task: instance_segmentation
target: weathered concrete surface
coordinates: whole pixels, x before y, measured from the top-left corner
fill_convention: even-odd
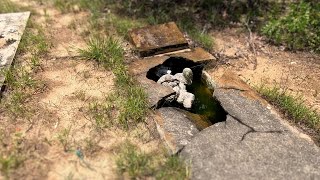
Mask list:
[[[30,12],[24,12],[22,13],[21,13],[0,14],[0,73],[0,89],[3,84],[5,80],[5,77],[3,76],[3,72],[8,69],[11,65],[15,55],[17,49],[21,39],[23,33],[30,15]]]
[[[197,134],[185,147],[181,152],[181,156],[191,161],[192,173],[192,179],[320,179],[320,150],[312,141],[301,136],[289,126],[285,124],[281,118],[273,112],[266,102],[264,101],[242,81],[230,74],[227,74],[218,81],[218,88],[215,90],[214,95],[229,114],[226,121],[209,127]]]
[[[145,74],[140,74],[142,75],[136,76],[136,79],[139,83],[145,90],[145,91],[147,94],[147,98],[149,106],[150,107],[156,107],[159,101],[175,93],[173,89],[169,87],[165,86],[164,86],[153,81],[148,79]]]
[[[169,22],[169,23],[151,26],[135,29],[134,29],[128,33],[134,45],[139,52],[143,56],[148,56],[172,51],[177,50],[188,48],[188,43],[183,34],[174,22]]]
[[[163,139],[171,153],[174,154],[180,151],[185,145],[189,144],[189,143],[193,136],[199,132],[195,125],[188,118],[181,110],[171,107],[165,107],[157,110],[156,114],[154,115],[154,119],[156,123],[157,127],[159,133],[161,138]]]
[[[198,47],[195,48],[188,52],[185,52],[173,54],[169,55],[172,57],[182,57],[193,61],[196,62],[202,63],[207,62],[211,60],[215,59],[214,56],[202,48]]]

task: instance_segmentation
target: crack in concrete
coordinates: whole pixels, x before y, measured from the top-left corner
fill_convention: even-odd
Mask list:
[[[259,131],[257,130],[253,127],[245,123],[239,119],[229,114],[229,115],[239,123],[244,126],[250,129],[242,136],[241,141],[241,142],[245,140],[246,136],[251,133],[275,133],[282,134],[283,132],[287,132],[287,130],[275,130],[263,131]]]

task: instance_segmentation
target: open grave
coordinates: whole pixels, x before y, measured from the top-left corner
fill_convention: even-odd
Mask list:
[[[172,154],[178,154],[187,161],[191,161],[192,179],[285,179],[289,178],[300,179],[320,179],[320,150],[308,136],[291,126],[279,116],[277,112],[248,85],[231,72],[227,72],[221,77],[213,80],[204,69],[207,63],[214,60],[213,56],[202,48],[190,48],[184,44],[181,34],[174,23],[165,24],[132,30],[129,34],[135,47],[142,57],[132,62],[129,67],[130,72],[144,88],[148,96],[149,107],[154,110],[152,117],[156,124],[158,132]],[[190,107],[188,103],[179,100],[181,92],[193,94]],[[188,79],[191,70],[192,84]],[[180,80],[181,75],[186,79]],[[166,37],[175,35],[179,37]]]

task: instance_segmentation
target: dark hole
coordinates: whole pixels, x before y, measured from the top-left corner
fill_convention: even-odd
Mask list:
[[[213,90],[209,89],[203,81],[202,82],[201,76],[204,65],[200,63],[196,63],[190,60],[183,58],[177,57],[172,57],[168,59],[163,63],[150,69],[147,73],[147,78],[156,81],[162,76],[167,73],[167,70],[171,70],[171,74],[181,73],[185,67],[191,68],[193,72],[193,83],[187,87],[187,91],[193,93],[195,96],[195,101],[194,101],[191,109],[186,109],[182,105],[175,101],[170,102],[164,100],[158,103],[158,108],[165,107],[175,107],[179,108],[184,111],[190,120],[194,122],[197,126],[199,130],[201,130],[215,123],[225,121],[227,114],[218,101],[212,96]]]

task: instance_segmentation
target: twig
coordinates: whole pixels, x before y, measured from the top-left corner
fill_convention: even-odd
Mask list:
[[[254,41],[253,43],[252,32],[249,26],[249,18],[244,24],[246,27],[249,33],[249,46],[251,51],[253,52],[254,56],[253,61],[254,59],[254,71],[257,67],[257,56],[256,58],[257,54],[255,46],[255,45]]]

